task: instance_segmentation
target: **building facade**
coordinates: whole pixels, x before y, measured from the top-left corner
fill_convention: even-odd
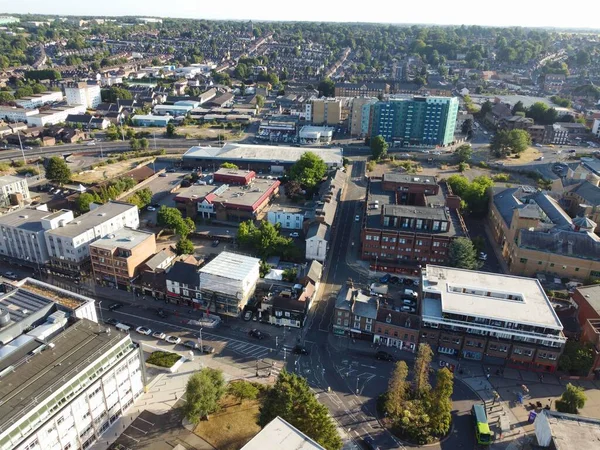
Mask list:
[[[363,123],[366,119],[366,123],[368,124],[368,112],[370,111],[370,105],[371,105],[377,102],[377,98],[371,97],[357,97],[352,100],[352,104],[350,126],[350,132],[352,136],[362,136],[367,134],[363,132]],[[363,115],[366,110],[367,114],[367,118],[364,118]]]
[[[375,326],[374,343],[387,347],[392,347],[408,351],[414,353],[418,348],[419,337],[420,319],[418,315],[410,314],[393,310],[388,308],[380,307],[377,313],[377,317]]]
[[[0,177],[0,207],[4,207],[13,204],[19,204],[25,201],[29,201],[31,197],[29,192],[27,179],[8,175]]]
[[[371,108],[369,136],[373,137],[380,135],[384,137],[386,141],[395,143],[400,146],[446,146],[454,141],[454,134],[458,110],[458,99],[454,97],[416,97],[410,98],[399,98],[373,104]]]
[[[282,207],[278,205],[272,205],[267,214],[267,219],[272,225],[280,224],[282,228],[287,229],[298,230],[302,229],[306,214],[306,210],[300,208],[286,207]]]
[[[490,364],[500,364],[515,368],[554,373],[566,342],[563,327],[539,281],[534,278],[525,278],[428,265],[422,273],[420,312],[422,320],[420,342],[427,342],[437,353],[456,358],[463,358]]]
[[[2,237],[0,237],[0,254],[16,259],[24,261],[28,261],[34,264],[45,264],[49,259],[49,254],[45,239],[45,229],[43,225],[43,220],[52,214],[47,211],[27,208],[21,210],[6,214],[0,216],[0,230]]]
[[[83,105],[88,109],[94,109],[102,102],[100,85],[96,83],[91,84],[86,82],[75,82],[65,85],[65,95],[67,104],[71,106],[78,105]]]
[[[41,112],[35,115],[29,116],[28,123],[31,126],[43,127],[47,125],[54,125],[65,121],[69,115],[85,114],[86,108],[84,105],[76,105],[74,106],[58,107]]]
[[[385,95],[390,93],[390,85],[382,82],[380,83],[337,83],[334,88],[335,96],[338,97],[376,97]]]
[[[311,108],[311,118],[313,124],[321,125],[323,124],[336,126],[342,121],[342,102],[340,99],[332,98],[321,98],[319,99],[315,98],[311,100],[312,107]]]
[[[328,226],[323,223],[316,223],[311,224],[308,229],[305,241],[306,245],[305,258],[308,260],[316,260],[320,262],[324,262],[327,254],[329,237]]]
[[[54,92],[45,92],[41,93],[15,100],[15,103],[21,107],[30,109],[37,108],[44,105],[57,102],[61,102],[63,99],[63,94],[59,91]]]
[[[6,120],[10,122],[19,122],[28,123],[30,117],[39,114],[39,110],[37,108],[33,109],[19,108],[8,106],[0,106],[0,118]]]

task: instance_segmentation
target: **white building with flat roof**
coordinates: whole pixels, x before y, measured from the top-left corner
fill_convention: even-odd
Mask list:
[[[42,127],[48,125],[54,125],[65,121],[69,115],[73,115],[84,114],[86,111],[86,105],[76,105],[74,106],[66,106],[49,109],[35,115],[28,116],[28,124],[31,126],[38,126]]]
[[[214,312],[235,316],[239,315],[254,291],[259,278],[260,259],[239,254],[224,251],[199,270],[199,285],[204,306]]]
[[[240,450],[264,450],[273,447],[275,442],[278,450],[325,450],[323,447],[283,419],[278,416],[270,422]]]
[[[301,144],[306,145],[319,145],[328,144],[332,142],[334,128],[330,127],[322,126],[316,126],[306,125],[301,128],[299,132],[299,139]]]
[[[19,108],[11,106],[0,105],[0,119],[6,120],[10,122],[19,122],[28,123],[29,117],[34,116],[39,114],[39,110],[37,108],[33,109]]]
[[[273,225],[280,224],[283,229],[301,230],[303,225],[307,210],[302,208],[277,205],[273,204],[270,208],[267,214],[267,221]]]
[[[537,416],[534,423],[535,433],[538,445],[545,448],[551,448],[555,450],[576,450],[597,448],[600,441],[600,420],[595,418],[585,417],[575,414],[560,413],[560,412],[543,409]]]
[[[31,198],[28,186],[27,180],[28,179],[10,175],[0,176],[0,207],[5,207],[14,204],[18,204],[20,200],[25,201],[29,201]]]
[[[45,239],[45,229],[42,224],[42,220],[52,214],[46,210],[26,208],[0,216],[0,255],[5,256],[38,264],[43,264],[47,262],[49,257]]]
[[[101,92],[100,85],[96,83],[80,82],[73,82],[75,83],[70,83],[65,86],[65,94],[68,106],[83,105],[88,109],[95,109],[101,102]]]
[[[44,105],[51,103],[60,102],[63,100],[63,95],[61,91],[48,91],[38,94],[34,94],[34,95],[15,100],[16,104],[25,108],[37,108]]]

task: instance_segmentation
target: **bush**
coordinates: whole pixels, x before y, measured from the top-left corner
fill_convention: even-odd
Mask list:
[[[510,181],[510,176],[509,174],[501,173],[500,174],[496,174],[492,176],[492,180],[496,182],[506,182]]]
[[[18,168],[23,167],[25,164],[25,162],[21,160],[13,160],[11,164],[12,164],[13,167]]]
[[[478,166],[481,168],[489,168],[489,165],[485,162],[483,161],[478,164]]]
[[[39,171],[37,168],[30,166],[26,166],[16,170],[16,173],[20,175],[26,175],[28,174],[32,176],[39,175]]]
[[[6,163],[0,163],[0,172],[5,172],[9,170],[10,170],[10,165]]]
[[[158,351],[154,351],[146,361],[148,364],[152,364],[161,367],[167,368],[171,368],[181,357],[180,355],[170,352]]]
[[[372,172],[375,169],[376,165],[375,161],[369,161],[367,164],[367,170],[368,172]]]

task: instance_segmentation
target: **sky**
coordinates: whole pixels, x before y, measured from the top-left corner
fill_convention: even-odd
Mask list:
[[[79,0],[0,0],[0,11],[6,13],[31,13],[61,15],[120,16],[124,15],[233,20],[368,22],[436,24],[461,25],[542,27],[577,28],[600,28],[598,17],[598,3],[594,0],[581,0],[570,5],[563,0],[551,0],[544,2],[528,0],[463,0],[459,1],[445,0],[416,1],[412,0],[331,0],[327,1],[319,0],[286,1],[278,0],[232,0],[222,1],[200,0],[103,0],[99,1]]]

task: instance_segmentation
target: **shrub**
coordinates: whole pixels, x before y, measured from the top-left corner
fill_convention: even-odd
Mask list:
[[[158,351],[154,351],[146,361],[148,364],[152,364],[160,367],[171,368],[181,357],[180,355],[170,352]]]
[[[33,176],[35,175],[39,175],[39,171],[37,168],[30,166],[26,166],[16,170],[16,173],[20,175],[26,175],[28,174]]]
[[[506,182],[510,180],[510,176],[509,174],[501,173],[500,174],[496,174],[492,176],[493,181],[498,182]]]
[[[13,160],[11,164],[12,164],[13,167],[18,168],[23,167],[25,164],[25,162],[21,160]]]
[[[369,161],[367,164],[367,171],[371,172],[372,171],[374,170],[376,165],[375,161]]]
[[[0,163],[0,172],[5,172],[9,170],[10,170],[10,165],[6,163]]]

